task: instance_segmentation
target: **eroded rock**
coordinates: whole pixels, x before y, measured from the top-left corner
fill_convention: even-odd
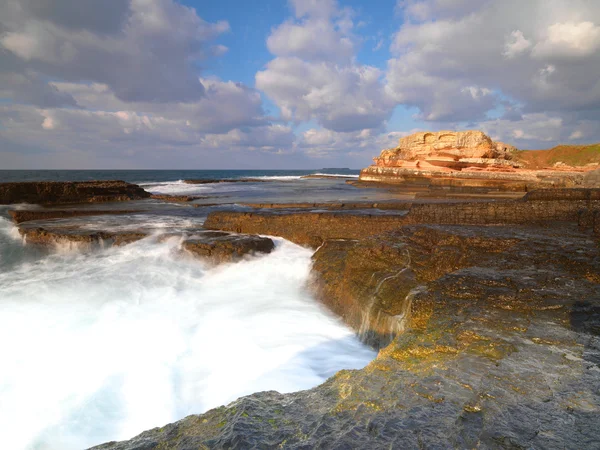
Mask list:
[[[524,157],[525,152],[519,152],[513,146],[500,142],[494,142],[486,135],[480,131],[442,131],[440,132],[420,132],[400,139],[398,147],[384,150],[374,160],[374,164],[362,170],[360,176],[360,181],[408,185],[426,185],[465,188],[484,188],[523,192],[534,189],[545,188],[561,188],[584,187],[584,175],[595,168],[589,165],[573,166],[562,164],[555,164],[551,167],[546,167],[527,169],[530,157]]]
[[[214,263],[220,263],[237,261],[247,255],[270,253],[275,247],[274,242],[269,238],[253,235],[236,235],[228,233],[216,232],[203,233],[200,237],[185,240],[183,244],[183,248],[198,257],[207,259]]]
[[[101,245],[125,245],[142,239],[148,236],[145,232],[117,232],[90,230],[84,230],[78,227],[71,227],[67,226],[56,228],[51,228],[35,226],[30,227],[20,227],[19,230],[27,245],[38,245],[50,247],[55,246],[74,246],[81,249],[89,249]]]

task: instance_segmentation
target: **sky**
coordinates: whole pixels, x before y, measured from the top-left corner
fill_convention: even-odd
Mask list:
[[[382,149],[395,147],[399,138],[417,131],[480,129],[495,139],[526,149],[543,149],[558,145],[600,142],[600,0],[59,0],[0,0],[0,169],[315,169],[323,167],[364,168]]]

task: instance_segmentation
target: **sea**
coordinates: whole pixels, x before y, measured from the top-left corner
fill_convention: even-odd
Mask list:
[[[126,246],[86,249],[70,245],[41,248],[25,245],[6,211],[11,208],[33,208],[29,205],[0,206],[0,426],[3,449],[65,450],[82,449],[108,441],[129,439],[142,432],[234,401],[239,397],[262,391],[294,392],[315,387],[342,369],[361,369],[376,357],[376,352],[360,342],[353,331],[315,299],[309,288],[312,250],[274,236],[276,247],[272,254],[249,257],[239,262],[212,266],[181,251],[182,237],[200,231],[208,213],[218,209],[248,210],[243,202],[313,202],[378,200],[390,195],[381,189],[358,189],[345,181],[358,178],[358,171],[346,169],[279,171],[0,171],[0,182],[43,181],[122,180],[137,183],[152,193],[199,196],[193,203],[173,203],[149,199],[116,204],[90,205],[85,207],[127,209],[132,213],[57,220],[43,224],[94,229],[146,230],[150,237]],[[187,185],[185,179],[217,179],[252,178],[263,182]],[[326,173],[330,178],[301,178]]]

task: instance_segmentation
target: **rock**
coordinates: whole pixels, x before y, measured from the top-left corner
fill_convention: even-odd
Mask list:
[[[283,237],[300,245],[306,245],[316,248],[329,239],[360,239],[394,230],[406,225],[417,224],[498,225],[555,222],[567,222],[578,223],[580,211],[600,209],[600,189],[550,189],[530,192],[521,199],[491,202],[429,203],[415,203],[402,205],[410,208],[406,214],[388,215],[377,215],[360,213],[314,212],[292,212],[288,213],[215,211],[210,213],[204,225],[208,229],[220,230],[241,233],[275,235]]]
[[[530,151],[520,152],[513,146],[500,142],[494,142],[486,135],[479,131],[443,131],[435,133],[427,132],[416,133],[400,139],[398,147],[382,151],[379,157],[374,158],[374,164],[362,170],[359,181],[406,185],[445,186],[452,188],[485,188],[525,192],[534,189],[584,187],[584,175],[595,168],[587,164],[579,165],[570,165],[558,162],[552,168],[538,168],[534,161],[548,160],[534,154],[544,151]],[[577,161],[576,154],[582,150],[561,148],[547,151],[548,154],[565,156],[569,161]],[[523,169],[524,165],[536,169]],[[586,162],[590,159],[582,158]]]
[[[307,245],[315,248],[322,244],[326,239],[362,238],[373,234],[377,234],[397,228],[403,224],[401,215],[357,215],[337,213],[320,213],[300,212],[280,214],[271,212],[256,212],[252,213],[217,211],[210,213],[203,226],[208,229],[219,230],[250,234],[277,235],[292,241],[300,245]]]
[[[513,153],[517,151],[518,149],[512,145],[497,141],[493,142],[493,146],[497,153],[498,154],[510,154],[512,160],[512,157]]]
[[[600,440],[597,411],[600,400],[600,263],[598,242],[572,224],[558,227],[507,226],[490,227],[413,226],[356,244],[348,243],[327,249],[315,260],[328,282],[346,285],[349,304],[367,304],[372,297],[382,310],[402,316],[404,329],[364,370],[343,370],[315,389],[283,395],[275,392],[261,392],[240,399],[228,405],[145,432],[128,441],[103,444],[95,449],[114,450],[217,448],[361,448],[378,449],[401,448],[595,448]],[[410,276],[395,275],[408,266],[414,275]]]
[[[394,149],[384,150],[379,158],[374,159],[377,166],[386,167],[411,167],[420,168],[434,166],[447,167],[452,169],[466,167],[470,164],[476,164],[477,159],[483,165],[504,164],[512,167],[515,163],[505,163],[513,158],[511,148],[502,143],[495,143],[486,135],[480,131],[442,131],[440,132],[420,132],[400,139],[398,147]]]
[[[117,215],[124,214],[139,213],[141,210],[9,210],[8,213],[12,218],[14,222],[18,224],[24,222],[38,220],[44,220],[86,216],[109,215]]]
[[[339,210],[368,209],[393,210],[408,210],[410,207],[410,203],[404,202],[387,201],[385,202],[373,203],[361,202],[339,203],[330,202],[328,203],[239,203],[239,205],[253,208],[262,209],[316,209]]]
[[[169,202],[182,203],[191,202],[197,200],[211,198],[206,196],[184,196],[186,195],[180,196],[170,195],[156,194],[152,194],[151,197],[152,199],[164,201]]]
[[[0,183],[0,204],[30,203],[39,204],[95,203],[101,202],[126,201],[144,199],[150,197],[149,193],[145,191],[139,186],[121,181],[90,181],[88,182],[30,182]]]
[[[90,249],[97,246],[124,245],[134,242],[147,237],[147,234],[140,232],[113,232],[105,231],[85,230],[75,227],[68,227],[52,228],[32,226],[28,227],[21,226],[19,231],[24,240],[27,245],[37,245],[49,247],[58,246],[63,246],[76,247],[80,249]]]
[[[208,259],[214,263],[220,263],[237,261],[245,256],[260,253],[270,253],[275,247],[274,243],[271,239],[254,235],[236,235],[228,233],[215,232],[202,234],[199,238],[185,240],[182,247],[196,256]]]
[[[482,263],[515,245],[520,240],[513,238],[502,238],[498,231],[480,230],[476,233],[466,228],[448,230],[435,226],[418,225],[356,241],[326,241],[313,256],[314,287],[318,298],[357,332],[363,341],[378,348],[385,346],[399,333],[404,331],[408,317],[407,305],[414,290],[425,282],[437,279],[446,274],[471,265],[476,261]]]
[[[589,188],[600,188],[600,169],[596,169],[587,173],[584,177],[583,182],[584,187]]]
[[[354,176],[352,175],[345,175],[337,174],[339,175],[318,174],[313,174],[309,175],[306,175],[301,177],[301,179],[333,179],[354,178]]]

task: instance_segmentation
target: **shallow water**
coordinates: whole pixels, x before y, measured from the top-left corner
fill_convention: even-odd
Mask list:
[[[178,237],[161,242],[154,236],[124,247],[101,249],[84,253],[61,247],[47,252],[24,246],[11,223],[0,216],[0,343],[0,361],[0,419],[3,449],[78,449],[108,441],[130,438],[143,431],[232,401],[240,396],[263,390],[290,392],[314,387],[342,368],[363,368],[376,354],[357,340],[355,334],[314,300],[306,289],[312,251],[278,238],[274,253],[212,268],[182,253]],[[160,218],[154,217],[155,234],[188,225],[175,216],[159,227]]]

